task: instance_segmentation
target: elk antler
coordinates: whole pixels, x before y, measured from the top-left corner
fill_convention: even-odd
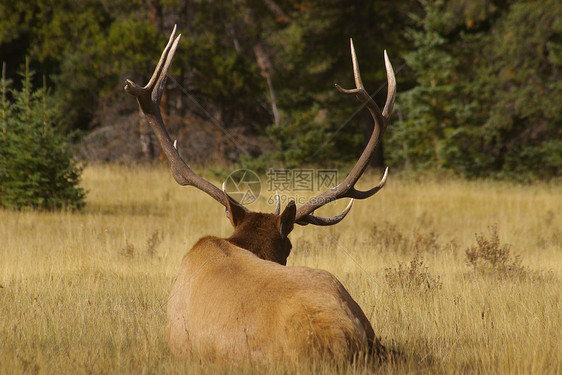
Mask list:
[[[192,171],[180,155],[176,146],[176,142],[173,143],[168,133],[163,121],[160,109],[161,97],[166,84],[167,74],[170,67],[180,39],[181,34],[175,37],[177,27],[174,25],[174,29],[150,80],[145,87],[141,87],[128,79],[124,88],[126,92],[136,97],[141,109],[150,125],[157,137],[162,148],[170,162],[172,174],[177,183],[183,186],[187,185],[191,185],[203,191],[209,195],[224,206],[227,207],[227,198],[224,192]],[[242,207],[247,211],[246,207]]]
[[[354,199],[365,199],[372,196],[384,186],[388,173],[388,166],[381,180],[378,185],[367,191],[356,190],[355,185],[365,170],[387,126],[393,108],[396,91],[396,82],[392,66],[385,50],[384,55],[388,83],[387,98],[382,114],[376,103],[364,89],[352,40],[350,39],[351,51],[356,88],[348,90],[342,88],[336,84],[336,88],[342,93],[355,95],[357,99],[366,105],[374,121],[374,128],[368,143],[359,159],[345,180],[335,187],[313,198],[297,210],[296,217],[296,223],[303,225],[311,224],[318,225],[333,225],[342,220],[350,210]],[[312,212],[330,202],[345,197],[352,199],[348,206],[341,214],[334,217],[327,218],[314,216]]]

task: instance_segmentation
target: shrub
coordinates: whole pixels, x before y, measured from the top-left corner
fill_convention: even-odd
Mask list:
[[[409,238],[398,229],[397,225],[385,221],[380,224],[375,224],[373,228],[372,235],[375,245],[382,249],[392,249],[393,251],[397,251],[404,252],[410,249],[410,242]]]
[[[58,114],[56,108],[52,106],[45,85],[42,89],[34,91],[31,83],[32,75],[26,62],[26,70],[22,77],[22,90],[10,90],[11,98],[8,97],[8,82],[3,73],[0,88],[2,92],[0,127],[0,207],[19,208],[29,207],[40,209],[68,208],[79,209],[84,205],[85,191],[78,186],[82,169],[78,164],[69,148],[69,136],[56,128]]]
[[[149,258],[153,259],[158,257],[157,247],[162,243],[163,237],[161,233],[155,229],[149,237],[147,237],[144,251],[144,255]],[[143,254],[137,250],[133,244],[126,240],[125,242],[125,246],[120,250],[119,254],[125,257],[130,258],[134,258]]]
[[[388,285],[392,288],[399,287],[405,289],[411,289],[419,291],[433,291],[441,289],[442,283],[439,276],[434,277],[429,272],[429,268],[424,265],[424,261],[419,251],[418,250],[408,265],[403,263],[399,263],[397,268],[385,268],[385,279]]]
[[[405,233],[400,230],[396,224],[384,221],[380,224],[375,224],[372,231],[372,238],[376,247],[380,249],[392,250],[394,252],[399,252],[404,254],[422,252],[439,253],[444,251],[451,252],[455,252],[458,246],[454,241],[449,242],[444,244],[439,241],[439,236],[435,231],[424,229],[416,230],[411,233]]]
[[[482,234],[476,234],[476,245],[465,250],[467,264],[473,268],[475,272],[486,275],[496,276],[502,278],[506,277],[511,278],[525,278],[528,274],[528,270],[521,263],[520,256],[511,254],[511,245],[507,244],[501,244],[497,230],[497,224],[489,227],[490,236],[487,238]]]

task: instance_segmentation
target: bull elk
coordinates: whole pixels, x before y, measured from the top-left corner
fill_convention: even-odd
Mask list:
[[[225,207],[234,232],[229,238],[202,237],[183,258],[178,275],[173,283],[167,309],[167,340],[172,353],[182,357],[218,360],[264,362],[274,360],[293,360],[299,356],[319,355],[334,358],[352,358],[361,353],[373,352],[381,356],[385,351],[365,314],[336,277],[324,270],[285,265],[292,247],[288,237],[295,224],[323,226],[337,224],[349,213],[354,199],[365,199],[377,193],[385,184],[388,168],[378,185],[367,191],[356,190],[355,184],[363,173],[386,127],[393,107],[396,89],[394,73],[385,51],[384,55],[388,82],[388,92],[385,106],[382,112],[363,87],[353,44],[351,50],[356,88],[347,90],[335,85],[340,92],[354,95],[368,107],[374,121],[374,128],[369,141],[356,164],[343,182],[315,197],[299,208],[291,201],[281,214],[279,199],[275,214],[252,212],[232,199],[228,194],[193,172],[180,155],[165,127],[160,110],[160,103],[168,72],[180,39],[175,28],[148,84],[142,88],[128,79],[124,90],[136,98],[170,163],[173,176],[179,185],[191,185],[205,192]],[[341,214],[333,217],[314,216],[314,211],[327,203],[341,198],[351,198],[349,205]]]

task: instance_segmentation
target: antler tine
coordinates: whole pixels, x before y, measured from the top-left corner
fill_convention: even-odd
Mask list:
[[[205,192],[218,202],[227,208],[227,198],[221,190],[195,173],[191,169],[182,158],[178,152],[176,142],[173,143],[164,124],[160,110],[160,104],[163,91],[165,87],[168,73],[170,67],[182,34],[175,36],[177,29],[175,25],[172,33],[151,78],[145,87],[141,87],[130,80],[126,80],[125,91],[136,97],[140,107],[148,122],[158,139],[160,144],[170,163],[172,174],[177,183],[183,186],[187,185],[191,185]]]
[[[143,105],[147,106],[149,104],[143,102],[149,98],[155,102],[159,102],[162,98],[157,95],[153,97],[152,95],[160,93],[161,95],[161,90],[153,90],[156,81],[162,77],[162,71],[165,70],[164,79],[164,85],[167,75],[167,73],[181,37],[181,34],[174,39],[177,28],[177,25],[175,25],[169,40],[163,51],[159,61],[148,83],[143,87],[140,86],[128,79],[126,79],[126,84],[124,90],[137,98],[142,109]],[[146,95],[147,92],[153,93],[150,96]],[[170,63],[166,64],[166,63],[169,58]],[[143,103],[140,103],[142,99]]]
[[[393,68],[388,57],[386,49],[385,51],[384,49],[385,69],[386,67],[388,85],[387,92],[387,96],[385,104],[382,115],[388,120],[392,112],[395,99],[396,91],[396,81],[394,73]]]
[[[309,214],[298,220],[296,223],[304,226],[305,225],[311,224],[319,226],[328,226],[336,224],[343,220],[350,211],[353,205],[354,199],[351,199],[349,203],[345,209],[340,214],[333,217],[322,217],[316,216],[312,214]]]
[[[378,184],[374,187],[369,190],[363,191],[355,189],[357,188],[352,187],[350,190],[349,195],[356,199],[365,199],[370,197],[376,193],[381,189],[383,188],[386,182],[388,174],[388,167],[386,167],[383,176]]]
[[[355,50],[352,38],[350,38],[350,46],[352,58],[352,63],[354,75],[355,82],[358,89],[364,89],[364,88],[361,77],[359,66],[357,59]]]
[[[388,84],[388,92],[383,113],[364,88],[362,81],[358,62],[352,39],[350,43],[356,89],[344,89],[336,84],[336,88],[342,93],[355,95],[357,99],[366,105],[374,121],[374,128],[368,143],[357,162],[348,175],[339,185],[313,198],[297,210],[296,217],[296,223],[303,225],[309,224],[322,225],[332,225],[342,220],[349,211],[347,208],[342,214],[332,218],[320,218],[312,215],[313,211],[332,201],[343,198],[365,199],[373,195],[383,187],[386,181],[388,173],[387,167],[382,178],[378,185],[367,191],[356,190],[355,185],[365,170],[380,140],[385,129],[392,111],[396,92],[396,83],[392,66],[385,51],[384,55]]]

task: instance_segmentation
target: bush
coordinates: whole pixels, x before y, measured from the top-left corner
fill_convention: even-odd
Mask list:
[[[521,265],[521,261],[519,255],[511,255],[511,245],[507,244],[501,244],[497,230],[497,225],[493,225],[489,229],[491,237],[487,238],[482,234],[476,234],[476,241],[477,245],[465,250],[467,264],[473,267],[474,271],[484,275],[496,276],[500,278],[525,278],[528,274],[527,268]]]
[[[396,268],[385,268],[385,279],[388,285],[392,288],[399,287],[403,289],[422,291],[428,292],[438,290],[442,288],[442,283],[439,276],[434,277],[429,272],[429,268],[424,263],[423,257],[418,250],[408,265],[399,262],[398,267]]]
[[[372,233],[372,237],[376,247],[380,249],[390,249],[395,252],[399,252],[405,254],[421,252],[439,253],[444,251],[449,252],[456,252],[458,245],[453,241],[444,244],[439,241],[439,236],[435,231],[424,229],[416,230],[410,234],[404,233],[399,229],[397,225],[384,221],[380,224],[375,224]]]
[[[157,229],[148,237],[146,241],[144,255],[149,258],[158,258],[157,248],[161,243],[163,239],[162,235]],[[126,239],[125,245],[118,254],[128,258],[134,258],[142,254],[134,245],[130,243]]]
[[[67,208],[78,209],[84,205],[85,191],[78,186],[82,169],[78,164],[69,148],[69,136],[63,133],[55,127],[58,115],[56,108],[50,104],[45,85],[42,89],[34,91],[31,83],[32,75],[26,62],[26,69],[22,77],[21,90],[8,90],[9,83],[3,73],[0,88],[2,92],[0,127],[0,207],[16,208],[20,209],[27,207],[41,209]]]
[[[271,125],[266,130],[267,134],[274,144],[276,152],[264,154],[261,158],[270,167],[279,163],[286,168],[296,168],[316,160],[322,160],[329,159],[332,154],[337,151],[332,144],[328,142],[330,134],[330,122],[320,120],[323,112],[317,105],[305,111],[293,111],[293,118],[285,123]]]

